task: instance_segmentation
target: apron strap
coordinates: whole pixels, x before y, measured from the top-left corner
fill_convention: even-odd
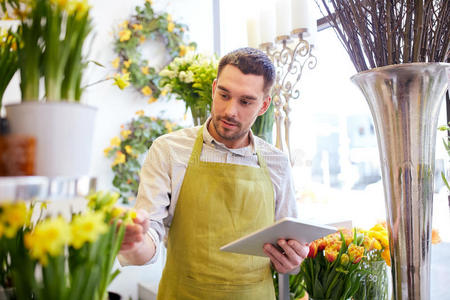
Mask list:
[[[191,155],[189,160],[189,164],[196,164],[200,161],[200,157],[202,149],[203,143],[203,135],[204,125],[202,125],[198,131],[197,135]],[[270,178],[270,175],[268,171],[265,159],[263,157],[257,149],[256,151],[258,162],[258,164]]]
[[[193,149],[190,157],[189,162],[190,165],[197,164],[200,162],[200,157],[202,149],[203,143],[203,133],[204,125],[202,125],[198,131],[196,140],[195,141]]]

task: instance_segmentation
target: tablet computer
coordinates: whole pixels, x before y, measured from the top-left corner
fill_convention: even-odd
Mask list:
[[[270,243],[276,246],[279,239],[293,239],[303,243],[308,243],[337,231],[336,227],[325,225],[321,225],[302,221],[292,218],[284,218],[267,227],[261,229],[227,244],[221,247],[220,250],[228,252],[259,256],[266,256],[263,250],[263,244]]]

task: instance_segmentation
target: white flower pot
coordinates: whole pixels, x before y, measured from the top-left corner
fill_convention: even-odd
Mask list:
[[[87,175],[89,173],[92,148],[92,140],[95,122],[96,108],[82,104],[65,102],[49,102],[45,103],[33,102],[25,102],[25,103],[6,105],[7,116],[12,134],[22,134],[34,136],[37,139],[35,175],[52,177],[59,176],[68,176],[75,177]]]

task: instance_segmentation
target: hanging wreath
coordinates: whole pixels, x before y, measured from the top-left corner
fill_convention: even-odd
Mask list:
[[[136,112],[137,117],[133,118],[128,124],[122,125],[120,135],[112,138],[109,146],[104,151],[105,156],[113,160],[111,167],[114,174],[113,184],[119,191],[123,203],[127,203],[135,198],[137,194],[140,179],[139,174],[144,153],[146,153],[156,138],[162,135],[183,128],[167,120],[153,117],[145,116],[143,109]]]
[[[132,15],[130,19],[123,22],[119,27],[120,30],[116,36],[115,47],[115,51],[119,56],[112,61],[113,67],[123,74],[138,91],[145,96],[149,97],[148,103],[156,101],[160,94],[165,92],[160,89],[158,84],[160,79],[159,71],[149,65],[149,61],[142,57],[139,46],[150,40],[158,40],[163,42],[169,58],[168,64],[175,58],[180,56],[184,56],[186,52],[196,49],[196,44],[186,42],[185,34],[188,28],[187,25],[173,21],[171,15],[167,13],[156,14],[153,9],[151,0],[146,0],[144,7],[136,6],[136,15]]]

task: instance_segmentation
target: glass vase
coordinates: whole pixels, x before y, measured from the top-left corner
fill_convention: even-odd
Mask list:
[[[190,107],[192,118],[193,118],[194,126],[199,126],[205,123],[208,117],[209,117],[210,111],[209,107],[201,107],[193,106],[195,107]]]
[[[370,262],[363,262],[362,267],[366,272],[365,277],[361,280],[360,287],[356,293],[353,297],[354,300],[364,300],[368,299],[387,300],[388,298],[388,277],[387,266],[384,261],[374,261]]]
[[[432,210],[434,189],[435,151],[437,123],[440,106],[447,90],[448,80],[447,74],[450,64],[438,63],[412,63],[386,66],[359,73],[351,78],[364,94],[372,114],[377,135],[386,205],[387,221],[389,237],[394,300],[430,300],[430,275]]]

